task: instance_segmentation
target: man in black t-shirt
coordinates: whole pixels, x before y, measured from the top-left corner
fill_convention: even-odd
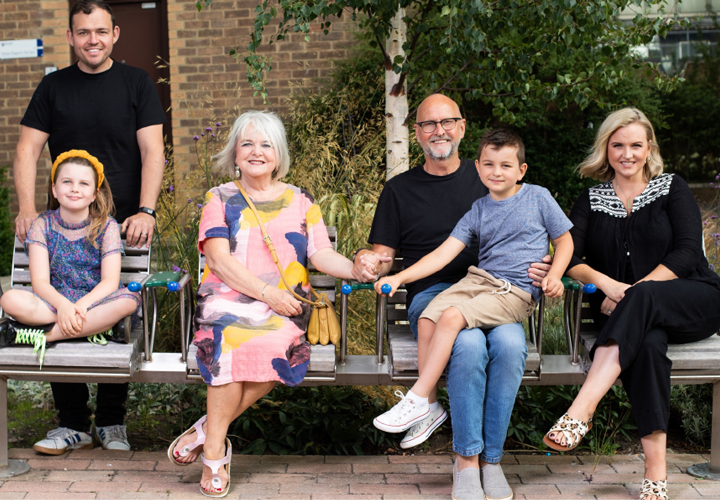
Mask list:
[[[23,242],[31,223],[37,216],[34,203],[37,163],[47,142],[52,160],[62,153],[72,149],[86,150],[102,162],[116,208],[116,216],[129,245],[140,247],[150,243],[155,225],[155,206],[161,188],[164,166],[162,127],[165,115],[154,85],[148,74],[142,70],[114,62],[109,56],[120,32],[110,7],[102,0],[79,0],[70,11],[67,38],[78,60],[76,64],[45,76],[36,90],[21,122],[22,127],[13,166],[14,179],[19,205],[16,227],[18,237]],[[90,410],[87,405],[89,395],[86,384],[52,383],[55,405],[59,413],[60,427],[48,433],[47,438],[35,444],[34,450],[50,454],[60,454],[69,449],[92,448]],[[106,449],[129,450],[124,421],[128,384],[98,384],[97,407],[95,415],[96,437]]]
[[[374,280],[390,271],[393,256],[399,251],[407,268],[435,249],[448,238],[457,223],[477,199],[488,194],[472,162],[459,159],[458,148],[465,131],[465,122],[456,103],[445,96],[436,94],[425,99],[418,109],[415,136],[425,152],[425,163],[389,180],[381,193],[369,237],[374,249],[355,252],[353,275],[360,281]],[[527,353],[524,331],[520,323],[500,326],[484,332],[479,329],[463,330],[456,340],[448,367],[447,386],[452,414],[453,448],[457,455],[452,496],[459,500],[483,498],[483,487],[488,498],[509,499],[513,494],[505,479],[499,464],[515,398],[523,375]],[[426,278],[406,285],[409,323],[416,338],[418,317],[435,296],[465,276],[468,267],[478,263],[478,246],[476,242],[440,271]],[[428,418],[412,427],[401,442],[401,447],[409,448],[424,442],[448,416],[437,401],[435,393],[430,395],[431,411]],[[528,273],[538,286],[550,266],[536,262]],[[419,364],[426,353],[418,352]],[[482,466],[482,487],[480,476]]]

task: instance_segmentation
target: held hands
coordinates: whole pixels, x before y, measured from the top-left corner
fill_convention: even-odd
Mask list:
[[[391,298],[402,283],[402,279],[399,278],[397,274],[392,276],[383,278],[374,284],[375,289],[378,294],[383,294],[382,287],[386,284],[390,286],[391,290],[388,294]]]
[[[270,306],[273,310],[280,315],[288,317],[296,316],[302,313],[301,302],[288,293],[272,286],[265,287],[264,302]]]
[[[147,247],[151,243],[155,225],[155,221],[154,217],[144,212],[141,212],[125,219],[121,227],[121,233],[126,234],[127,244],[132,247],[140,248],[144,246]]]
[[[352,275],[354,279],[360,282],[369,282],[378,279],[378,273],[382,264],[393,260],[385,253],[380,254],[371,251],[367,251],[356,256],[352,271]]]
[[[542,280],[542,289],[546,296],[554,298],[561,297],[564,291],[564,286],[562,282],[559,278],[549,275]]]
[[[75,337],[80,334],[85,320],[86,308],[81,305],[71,303],[68,299],[61,307],[57,309],[57,323],[63,336],[70,337]]]
[[[542,282],[546,277],[551,268],[553,260],[549,254],[542,258],[542,262],[536,263],[532,263],[528,271],[528,277],[532,279],[533,281],[532,285],[536,287],[543,287]]]

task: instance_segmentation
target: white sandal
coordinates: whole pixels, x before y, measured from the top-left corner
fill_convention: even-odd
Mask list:
[[[544,443],[551,448],[556,450],[565,452],[574,449],[580,442],[592,427],[592,415],[587,423],[570,417],[566,412],[546,434],[543,439]],[[549,437],[550,433],[562,434],[565,439],[565,446],[561,445]]]
[[[654,496],[662,500],[668,500],[667,487],[667,479],[665,480],[653,481],[646,478],[643,481],[639,496],[639,500],[645,500],[653,496]]]
[[[230,469],[232,454],[231,443],[227,437],[225,440],[226,448],[226,455],[222,459],[214,460],[207,459],[203,453],[201,456],[203,464],[211,468],[212,474],[211,486],[215,489],[222,490],[218,492],[205,490],[201,485],[200,490],[203,495],[210,497],[224,497],[228,494],[230,487]],[[220,468],[224,466],[228,476],[228,480],[224,488],[222,489],[222,480],[218,473]]]
[[[195,441],[183,447],[178,453],[178,457],[185,457],[189,455],[191,451],[200,446],[204,445],[206,437],[202,427],[206,420],[207,415],[203,415],[194,425],[179,436],[172,442],[168,449],[168,458],[176,465],[183,466],[187,466],[195,462],[182,462],[178,461],[174,454],[175,449],[181,439],[187,435],[194,431],[196,433],[196,437]]]

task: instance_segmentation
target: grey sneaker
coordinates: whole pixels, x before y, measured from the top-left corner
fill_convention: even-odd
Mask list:
[[[479,469],[473,468],[466,468],[461,471],[457,472],[457,464],[455,461],[453,473],[453,477],[452,500],[485,500],[486,498],[481,485]]]
[[[130,446],[127,437],[126,426],[122,425],[112,425],[114,426],[96,427],[95,430],[95,438],[102,444],[102,448],[106,450],[117,450],[130,451]]]
[[[418,445],[426,441],[435,430],[440,427],[443,422],[447,419],[447,413],[439,404],[438,407],[435,411],[430,411],[429,417],[414,425],[410,428],[405,436],[400,443],[400,447],[404,449],[410,448]]]
[[[49,431],[46,438],[34,444],[33,449],[38,452],[53,455],[60,455],[69,449],[92,449],[93,445],[92,438],[90,434],[86,432],[80,432],[64,427],[59,428]]]
[[[499,463],[497,464],[488,464],[482,467],[481,468],[482,485],[486,495],[487,500],[512,500],[514,495],[513,491],[508,484],[501,467]]]

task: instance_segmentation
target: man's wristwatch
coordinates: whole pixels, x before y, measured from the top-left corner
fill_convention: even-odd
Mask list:
[[[355,259],[360,251],[364,250],[368,250],[365,248],[361,248],[356,250],[355,251],[352,255],[351,260],[354,265],[355,263]]]
[[[141,207],[138,209],[138,213],[145,213],[150,215],[154,218],[156,218],[156,211],[150,208],[146,207]]]

